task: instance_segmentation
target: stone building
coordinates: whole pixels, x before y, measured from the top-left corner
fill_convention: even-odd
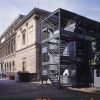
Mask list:
[[[14,29],[17,25],[18,24],[22,21],[21,20],[26,16],[22,15],[19,15],[14,21],[6,30],[1,36],[0,39],[0,68],[1,72],[5,74],[14,73],[16,69],[15,63],[16,49],[16,44],[15,40],[16,36],[16,33]]]
[[[19,71],[28,71],[30,73],[39,73],[40,63],[39,64],[40,58],[40,48],[41,32],[41,23],[42,19],[50,13],[50,12],[41,9],[35,8],[27,15],[25,17],[24,15],[20,15],[1,36],[0,41],[1,42],[0,45],[0,69],[2,73],[6,74],[15,73]]]

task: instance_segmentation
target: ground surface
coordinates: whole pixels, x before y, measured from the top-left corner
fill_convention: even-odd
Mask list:
[[[75,91],[65,88],[67,89],[58,89],[55,87],[48,85],[50,86],[44,85],[43,85],[35,83],[17,83],[14,81],[10,80],[0,79],[0,98],[43,98],[41,97],[46,98],[64,98],[59,100],[64,100],[62,99],[69,100],[71,99],[64,99],[67,98],[73,98],[73,100],[100,100],[100,94],[92,93],[87,93],[79,91]],[[85,98],[89,98],[88,99],[84,99]],[[91,98],[92,98],[94,99],[89,99]],[[84,98],[82,99],[80,98]]]

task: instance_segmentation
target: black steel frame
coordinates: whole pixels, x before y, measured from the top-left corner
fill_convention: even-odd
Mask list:
[[[70,80],[70,84],[73,86],[79,86],[81,85],[86,86],[90,86],[93,82],[92,78],[93,79],[91,71],[91,61],[94,60],[94,55],[95,57],[96,52],[100,51],[100,47],[98,46],[100,35],[100,23],[90,19],[84,17],[74,13],[67,11],[63,9],[59,8],[42,21],[42,31],[41,29],[42,37],[41,35],[42,43],[42,50],[45,46],[46,44],[47,50],[44,57],[43,52],[42,53],[41,61],[42,71],[43,71],[45,67],[47,71],[47,74],[44,74],[48,76],[52,75],[50,73],[50,66],[53,65],[57,65],[57,72],[55,72],[55,74],[57,77],[59,84],[58,86],[64,85],[61,82],[61,77],[64,70],[70,66],[69,70],[75,69],[76,73],[75,77],[72,80],[72,78],[70,75],[72,82]],[[64,56],[64,54],[63,53],[65,48],[68,44],[68,43],[72,41],[74,41],[73,43],[75,51],[73,51],[73,59],[72,57]],[[74,21],[75,25],[75,29],[74,32],[64,30],[65,25],[69,24],[68,23],[68,21]],[[48,54],[49,53],[54,56],[57,55],[58,55],[58,62],[54,62],[50,63],[49,61]],[[77,50],[80,50],[78,46],[79,43],[81,43],[81,48],[82,54],[80,58],[79,56],[79,51]],[[54,52],[54,48],[51,52],[50,46],[51,44],[57,46],[56,50]],[[92,44],[94,42],[96,43],[95,47],[97,49],[93,51]],[[52,32],[53,33],[51,37],[50,38],[50,34],[48,31]],[[58,34],[54,34],[55,31],[58,31]],[[83,79],[83,81],[82,82],[82,77],[87,79]],[[80,60],[82,57],[82,61]],[[83,76],[81,75],[83,72]],[[42,60],[45,59],[45,61]],[[54,42],[57,41],[56,43]],[[53,43],[52,41],[53,39]]]

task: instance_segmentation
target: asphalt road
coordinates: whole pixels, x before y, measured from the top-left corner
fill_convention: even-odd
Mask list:
[[[0,98],[64,98],[59,100],[70,100],[71,97],[71,100],[100,100],[100,95],[98,94],[91,93],[87,93],[76,91],[70,90],[66,88],[64,89],[57,89],[57,88],[50,85],[46,86],[48,85],[44,85],[33,83],[16,83],[16,82],[12,80],[8,80],[0,79]],[[69,99],[66,99],[67,98]],[[94,99],[91,99],[92,98]]]

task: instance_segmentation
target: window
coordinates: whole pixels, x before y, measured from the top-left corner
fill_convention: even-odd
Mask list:
[[[11,74],[11,62],[9,62],[9,68]]]
[[[8,56],[10,53],[10,41],[8,44]]]
[[[22,44],[25,45],[26,41],[26,30],[23,30],[22,33]]]
[[[6,72],[6,62],[5,64],[5,74]]]
[[[22,63],[22,70],[25,71],[26,71],[26,62],[24,60]]]
[[[9,72],[8,63],[7,61],[7,74]]]
[[[15,52],[15,38],[13,41],[13,52]]]
[[[29,33],[33,31],[33,25],[29,27]]]
[[[13,40],[11,40],[11,52],[13,55]]]
[[[12,62],[13,72],[15,71],[14,65],[14,61]]]

